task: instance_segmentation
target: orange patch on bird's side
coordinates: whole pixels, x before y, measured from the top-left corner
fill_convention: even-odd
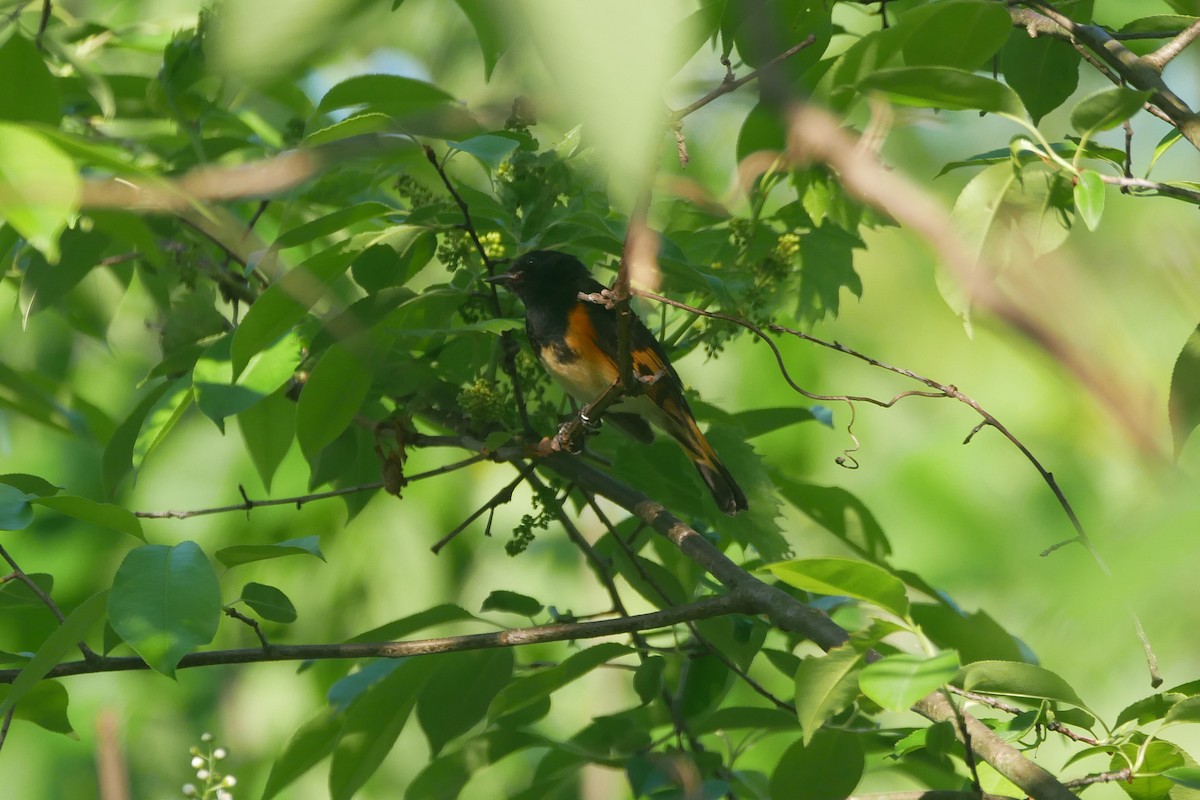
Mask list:
[[[617,377],[618,370],[615,363],[597,344],[597,333],[585,307],[579,303],[568,313],[568,326],[565,338],[566,347],[573,354],[574,358],[561,358],[553,346],[543,347],[539,355],[553,376],[575,399],[585,403],[590,402],[600,396]]]

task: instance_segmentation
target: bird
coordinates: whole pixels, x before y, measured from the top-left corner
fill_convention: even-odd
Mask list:
[[[532,348],[553,379],[574,399],[585,404],[595,401],[619,376],[617,312],[607,306],[579,298],[581,293],[590,294],[606,290],[577,257],[555,250],[534,250],[519,256],[506,271],[483,280],[510,290],[525,305],[525,329]],[[748,508],[747,497],[700,430],[684,396],[683,385],[661,344],[634,313],[630,319],[629,341],[634,375],[644,382],[643,392],[634,397],[623,397],[604,414],[604,419],[639,441],[650,442],[654,435],[647,421],[675,439],[696,468],[720,510],[731,515]]]

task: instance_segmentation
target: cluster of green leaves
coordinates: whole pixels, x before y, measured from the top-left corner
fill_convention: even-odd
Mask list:
[[[564,406],[527,352],[508,371],[503,337],[522,326],[516,301],[484,289],[480,279],[504,259],[533,248],[564,248],[603,271],[618,262],[629,222],[609,205],[601,164],[581,126],[541,127],[518,102],[505,124],[470,113],[449,90],[409,76],[358,74],[311,95],[299,88],[301,53],[270,80],[244,81],[211,67],[212,17],[172,36],[55,18],[37,46],[19,13],[0,29],[0,73],[23,76],[0,99],[0,254],[24,315],[59,314],[77,337],[103,342],[124,296],[151,306],[157,358],[114,417],[60,377],[0,364],[0,412],[88,442],[101,453],[103,500],[69,493],[35,475],[0,475],[0,530],[26,530],[43,511],[142,538],[34,650],[0,655],[20,670],[0,706],[53,731],[70,732],[65,687],[42,678],[103,622],[103,653],[128,649],[168,676],[186,655],[214,640],[223,610],[241,604],[267,624],[294,622],[295,605],[278,587],[226,577],[248,562],[320,552],[316,537],[230,546],[207,556],[196,543],[146,543],[139,520],[121,504],[137,472],[188,416],[203,415],[223,433],[232,418],[266,487],[295,442],[310,468],[310,489],[378,482],[384,443],[371,424],[476,433],[493,449],[523,434],[512,376],[517,375],[535,431],[550,432]],[[834,798],[852,793],[865,769],[890,770],[937,789],[968,786],[970,765],[949,726],[895,727],[892,715],[946,685],[1014,702],[1021,712],[985,721],[1006,739],[1032,752],[1054,723],[1088,731],[1103,744],[1079,750],[1062,769],[1095,755],[1138,776],[1123,788],[1137,800],[1178,797],[1179,787],[1200,788],[1192,760],[1158,734],[1170,725],[1198,721],[1193,683],[1137,702],[1107,725],[985,612],[964,613],[916,575],[893,570],[886,534],[862,503],[843,489],[804,484],[764,464],[749,441],[798,423],[830,420],[825,409],[765,408],[731,414],[696,401],[712,442],[748,494],[752,511],[733,519],[715,513],[685,458],[669,441],[646,446],[605,434],[590,445],[620,477],[696,521],[695,528],[794,595],[829,611],[853,634],[848,644],[823,655],[753,617],[697,622],[693,636],[650,636],[651,649],[612,643],[548,652],[558,663],[542,668],[504,648],[366,663],[329,681],[326,706],[288,742],[266,781],[269,798],[328,757],[332,797],[351,798],[380,767],[411,719],[423,730],[432,754],[405,797],[455,797],[477,772],[510,756],[530,761],[525,797],[569,795],[588,763],[623,769],[635,796],[679,797],[678,774],[699,775],[705,796]],[[890,27],[855,36],[834,13],[856,4],[801,0],[757,4],[701,2],[689,22],[694,44],[754,69],[811,33],[815,43],[781,65],[787,79],[846,116],[873,94],[916,108],[983,111],[1010,120],[1021,132],[1006,146],[945,167],[984,167],[964,188],[954,212],[971,243],[995,261],[1053,250],[1077,217],[1092,229],[1104,218],[1104,169],[1121,176],[1125,155],[1094,140],[1140,111],[1147,94],[1119,87],[1084,97],[1069,113],[1076,136],[1051,143],[1037,125],[1076,91],[1080,56],[1065,43],[1015,30],[1003,5],[983,0],[889,2]],[[837,314],[843,290],[863,291],[852,261],[864,230],[886,222],[851,198],[824,166],[793,168],[780,157],[787,136],[768,88],[745,119],[733,153],[753,177],[744,209],[660,200],[662,282],[674,297],[757,321],[813,322]],[[716,588],[691,560],[624,520],[594,544],[618,588],[659,609],[684,604]],[[150,193],[205,189],[203,170],[260,161],[291,147],[312,158],[292,189],[191,197],[176,214],[142,214],[136,202],[104,200],[126,181]],[[607,664],[628,668],[627,707],[582,723],[569,737],[545,732],[553,695]],[[671,353],[718,352],[740,330],[672,309],[652,322]],[[793,559],[778,517],[786,504],[831,534],[855,559]],[[514,42],[499,4],[458,0],[482,50],[487,77]],[[353,642],[391,640],[477,616],[456,605],[438,605],[352,637]],[[496,590],[482,611],[548,620],[570,619],[525,594]],[[26,582],[0,586],[0,608],[33,615],[43,602]],[[517,529],[510,551],[520,551],[554,516],[545,497]],[[1188,389],[1176,428],[1191,430],[1199,395]],[[741,681],[747,675],[795,708],[767,703]],[[1076,21],[1092,22],[1092,0],[1061,4]],[[979,768],[985,791],[1015,793],[996,773]],[[1188,25],[1183,17],[1132,22],[1130,30]],[[351,517],[373,497],[367,490],[344,497]],[[117,298],[95,291],[99,272],[118,287]],[[1005,81],[978,74],[997,58]],[[49,593],[53,576],[34,573],[29,580]],[[968,299],[947,298],[965,317]]]

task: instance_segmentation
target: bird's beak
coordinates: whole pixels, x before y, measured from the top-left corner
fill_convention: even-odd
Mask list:
[[[487,283],[499,285],[507,285],[513,282],[516,276],[508,272],[504,272],[487,278],[483,278],[483,281]]]

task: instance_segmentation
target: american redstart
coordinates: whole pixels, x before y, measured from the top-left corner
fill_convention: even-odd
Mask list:
[[[552,376],[574,399],[585,404],[594,401],[619,377],[617,313],[604,305],[581,299],[579,295],[600,292],[605,289],[577,258],[559,251],[532,251],[518,258],[507,271],[485,280],[508,287],[526,307],[526,330],[532,347]],[[634,374],[645,381],[644,391],[635,397],[624,397],[605,412],[604,418],[639,441],[648,442],[654,438],[647,421],[674,437],[692,461],[722,511],[733,514],[748,507],[746,497],[698,427],[685,398],[681,381],[657,339],[634,314],[630,326],[630,348]]]

